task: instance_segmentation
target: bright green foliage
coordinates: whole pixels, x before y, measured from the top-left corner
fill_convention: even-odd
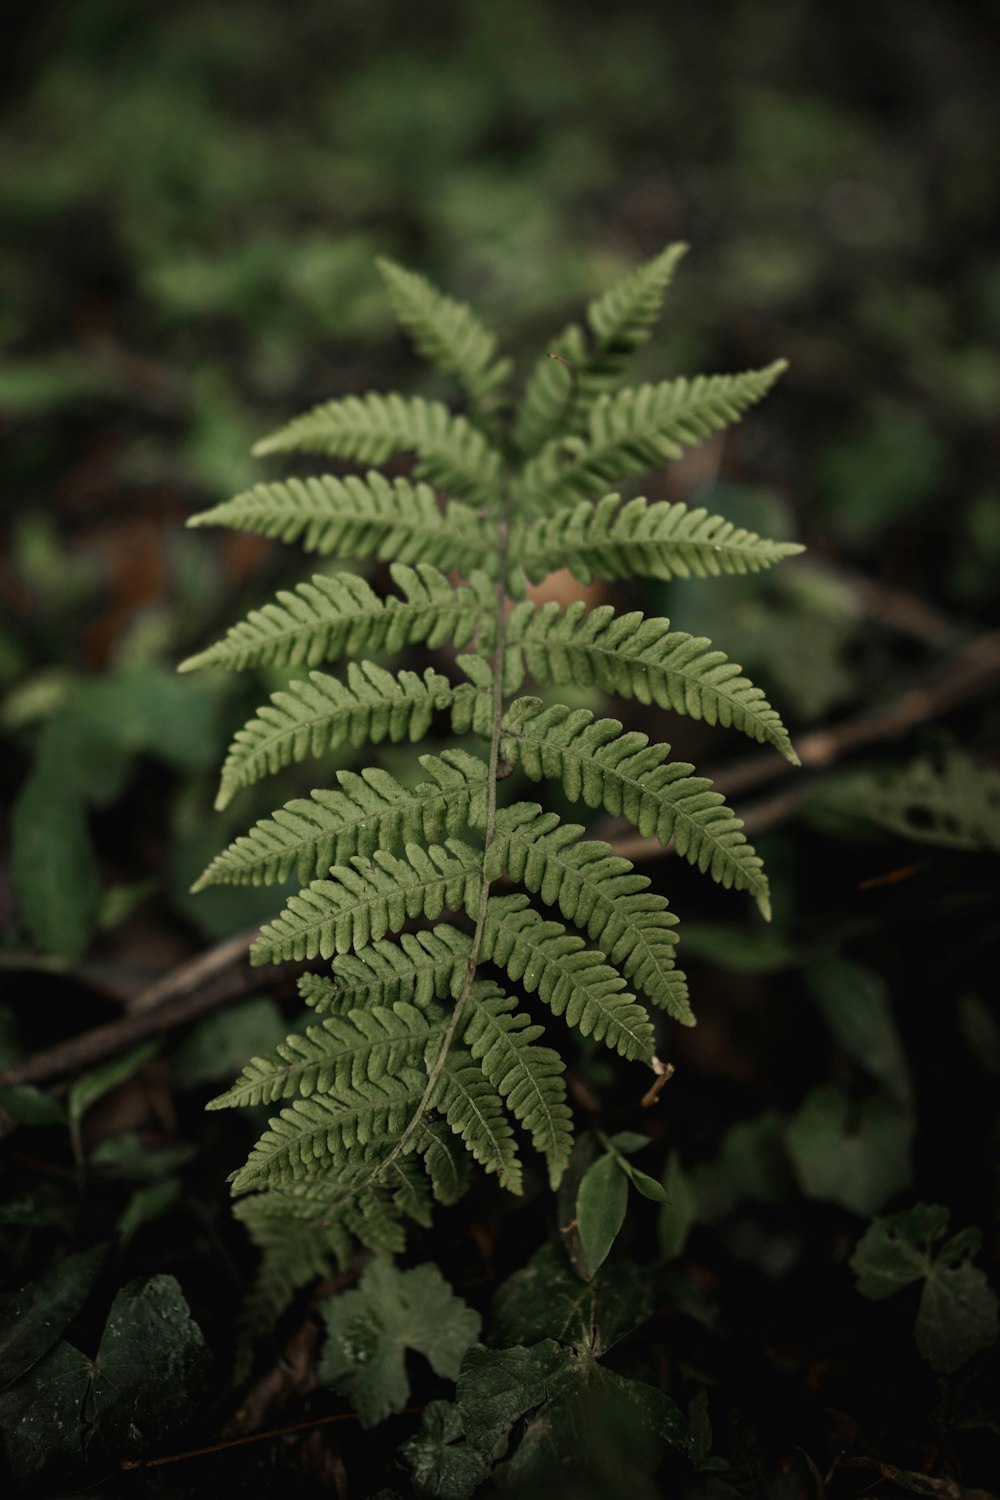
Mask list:
[[[363,397],[350,397],[325,403],[255,445],[255,457],[290,451],[317,453],[372,464],[382,464],[395,454],[412,452],[418,456],[418,476],[462,498],[480,498],[495,490],[500,476],[501,456],[464,417],[453,415],[444,404],[419,398],[371,393]]]
[[[998,1335],[998,1302],[983,1273],[969,1262],[982,1246],[982,1232],[971,1227],[948,1238],[950,1211],[938,1205],[917,1204],[912,1210],[874,1220],[856,1247],[850,1264],[857,1277],[858,1292],[880,1301],[915,1283],[923,1283],[914,1331],[918,1351],[939,1372],[951,1374],[979,1351],[994,1344]]]
[[[435,711],[449,707],[456,697],[468,698],[474,691],[466,685],[455,688],[446,677],[430,668],[421,676],[409,670],[394,674],[370,662],[348,665],[347,683],[318,672],[311,672],[308,681],[294,681],[288,691],[277,693],[235,737],[223,767],[217,804],[220,809],[228,805],[236,791],[288,765],[345,744],[423,739],[430,727]]]
[[[682,503],[652,502],[640,497],[623,504],[617,494],[607,494],[597,504],[579,503],[566,506],[515,535],[514,556],[531,580],[539,581],[557,568],[566,567],[585,585],[594,579],[613,580],[640,577],[667,579],[758,572],[802,550],[797,544],[772,542],[701,509],[690,510]]]
[[[214,859],[197,885],[298,880],[304,885],[253,944],[254,963],[322,957],[331,967],[299,982],[317,1021],[251,1062],[216,1104],[280,1107],[233,1183],[240,1215],[264,1252],[263,1283],[251,1300],[250,1323],[271,1319],[300,1283],[349,1258],[356,1240],[391,1256],[403,1246],[405,1219],[427,1222],[432,1200],[455,1201],[470,1159],[516,1193],[524,1182],[518,1131],[526,1133],[556,1186],[573,1147],[561,1049],[541,1044],[540,1005],[577,1033],[647,1067],[656,1057],[651,1007],[686,1025],[693,1022],[686,979],[676,963],[677,918],[627,859],[531,802],[506,802],[507,775],[557,782],[566,798],[626,819],[725,886],[750,892],[767,914],[768,890],[761,863],[725,800],[668,749],[610,719],[516,695],[529,677],[544,686],[593,685],[738,730],[796,762],[786,729],[762,693],[711,643],[634,612],[534,604],[526,588],[565,567],[579,579],[689,578],[760,570],[799,550],[680,504],[620,499],[611,486],[726,428],[766,393],[782,368],[620,389],[628,356],[648,339],[684,246],[671,246],[590,305],[585,325],[560,334],[528,382],[519,414],[508,418],[510,366],[476,316],[414,274],[384,261],[380,267],[400,322],[424,354],[462,386],[469,414],[455,416],[440,402],[371,393],[326,402],[258,444],[256,453],[309,452],[371,464],[412,453],[415,479],[329,475],[265,483],[195,518],[193,524],[234,526],[340,558],[390,564],[395,594],[351,573],[318,574],[253,612],[185,666],[304,669],[236,734],[223,768],[219,806],[266,775],[341,747],[425,739],[432,732],[481,742],[419,755],[422,777],[333,767],[317,790],[276,810]],[[617,1187],[661,1191],[611,1143],[607,1159]],[[417,647],[442,654],[388,670],[368,659]],[[316,669],[346,657],[342,678]]]
[[[431,842],[457,833],[467,826],[484,827],[489,766],[462,750],[448,750],[440,757],[427,755],[419,758],[431,779],[407,790],[387,772],[372,767],[361,774],[338,771],[339,792],[316,790],[309,800],[292,801],[238,840],[212,862],[197,884],[196,890],[215,883],[280,883],[295,873],[301,881],[349,861],[355,855],[364,856],[416,842]]]
[[[691,775],[694,769],[689,763],[668,761],[669,745],[651,744],[642,732],[623,733],[619,720],[594,718],[588,710],[570,710],[561,705],[545,708],[539,699],[516,699],[504,718],[501,743],[504,755],[534,780],[558,779],[570,801],[582,800],[591,808],[603,807],[608,813],[625,816],[643,835],[654,836],[665,846],[672,838],[676,851],[724,886],[752,892],[765,915],[769,914],[768,888],[760,860],[743,835],[741,823],[706,779]]]
[[[399,323],[412,338],[419,352],[442,371],[455,374],[474,402],[492,394],[508,379],[513,367],[510,359],[496,359],[497,336],[483,326],[467,306],[441,294],[422,277],[383,258],[377,262]]]
[[[390,482],[373,470],[363,478],[329,476],[254,486],[253,490],[189,519],[189,526],[226,526],[301,545],[309,552],[346,558],[373,558],[381,561],[424,562],[440,567],[485,567],[492,549],[489,534],[471,509],[454,501],[442,511],[430,486],[400,479]]]
[[[491,880],[505,872],[539,896],[546,905],[557,905],[563,917],[581,929],[623,974],[655,1004],[686,1024],[693,1024],[684,975],[675,967],[676,919],[669,911],[666,899],[648,891],[649,879],[633,873],[630,861],[613,854],[609,845],[596,841],[580,841],[581,825],[562,825],[555,814],[545,814],[536,804],[520,803],[497,813],[497,832],[485,860],[485,872]]]
[[[224,640],[180,665],[182,672],[212,665],[239,671],[253,666],[317,666],[344,656],[396,652],[421,642],[434,649],[449,640],[461,648],[477,633],[492,626],[492,588],[485,574],[473,574],[469,587],[452,585],[437,568],[423,562],[412,568],[398,561],[389,569],[404,597],[381,598],[364,579],[352,574],[320,575],[278,595],[277,601],[252,612],[246,620],[231,628]]]
[[[639,612],[619,614],[610,606],[599,606],[587,612],[581,600],[562,608],[553,601],[538,607],[527,600],[516,606],[506,628],[506,690],[516,692],[527,673],[542,685],[596,684],[609,693],[661,706],[715,724],[736,728],[758,742],[771,744],[796,765],[797,759],[784,725],[761,691],[741,675],[741,669],[706,639],[670,630],[669,620],[645,617]]]
[[[695,445],[739,419],[749,406],[761,399],[786,367],[785,361],[778,361],[764,369],[731,376],[685,378],[621,391],[616,397],[601,396],[590,410],[584,437],[552,440],[525,466],[515,485],[518,497],[528,510],[552,510],[556,504],[584,498],[596,499],[624,476],[641,473],[681,456],[684,448]]]
[[[527,382],[515,432],[520,451],[528,456],[561,431],[578,431],[597,397],[617,388],[630,355],[650,338],[675,269],[687,248],[684,244],[673,244],[589,305],[587,312],[588,338],[579,325],[571,324],[552,343]]]

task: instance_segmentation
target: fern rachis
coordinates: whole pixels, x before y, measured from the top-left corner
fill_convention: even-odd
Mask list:
[[[254,612],[184,666],[308,668],[237,733],[221,774],[220,807],[259,778],[346,745],[423,740],[433,730],[475,742],[420,755],[423,780],[401,782],[381,768],[335,772],[336,783],[281,807],[214,859],[198,885],[300,880],[304,885],[253,944],[254,963],[323,956],[332,972],[303,976],[302,996],[323,1019],[250,1064],[214,1106],[284,1104],[232,1184],[258,1242],[282,1297],[357,1239],[390,1252],[401,1243],[400,1219],[426,1215],[428,1194],[453,1202],[465,1152],[515,1193],[522,1179],[515,1125],[526,1131],[556,1185],[573,1141],[560,1054],[516,997],[519,989],[582,1034],[648,1066],[655,1058],[649,1005],[691,1025],[687,983],[676,963],[677,917],[624,858],[532,802],[504,802],[503,781],[515,768],[531,781],[556,780],[570,800],[623,816],[726,886],[750,892],[767,914],[767,877],[725,800],[668,749],[612,720],[519,694],[529,676],[541,686],[586,684],[734,728],[796,761],[786,729],[762,693],[711,643],[634,612],[534,604],[526,585],[565,565],[579,580],[705,576],[766,569],[800,548],[759,537],[705,511],[606,492],[613,481],[660,462],[734,421],[769,389],[781,368],[620,390],[626,357],[648,338],[683,247],[671,247],[589,307],[586,329],[571,325],[528,382],[517,417],[508,420],[510,366],[473,313],[407,270],[380,264],[396,313],[420,350],[461,382],[470,405],[461,417],[437,402],[374,394],[325,403],[256,446],[260,454],[299,450],[377,464],[400,452],[416,456],[416,482],[377,474],[265,483],[191,521],[247,529],[341,558],[389,564],[398,593],[385,595],[357,574],[318,575]],[[388,669],[372,658],[450,642],[455,671]],[[301,1226],[301,1245],[275,1228],[282,1212]],[[324,669],[346,657],[341,676]]]

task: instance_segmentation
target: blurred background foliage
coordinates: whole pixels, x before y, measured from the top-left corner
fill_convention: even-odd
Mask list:
[[[450,395],[396,333],[372,260],[383,253],[420,270],[496,324],[522,369],[588,297],[672,239],[690,241],[660,332],[638,362],[639,379],[791,361],[777,393],[724,443],[710,443],[642,488],[717,509],[741,524],[808,543],[807,559],[767,577],[650,587],[644,602],[739,659],[797,732],[879,706],[933,667],[941,651],[996,625],[1000,560],[1000,195],[995,16],[985,2],[738,0],[716,6],[510,0],[213,1],[11,0],[5,20],[5,126],[0,144],[0,465],[0,727],[7,842],[0,896],[5,964],[23,979],[2,1017],[5,1063],[89,1024],[199,948],[271,913],[279,895],[233,888],[189,897],[189,883],[224,842],[317,778],[308,770],[212,815],[213,775],[231,733],[280,679],[176,679],[173,665],[294,574],[267,543],[184,532],[184,518],[266,475],[248,456],[253,439],[314,401],[379,386]],[[872,1212],[909,1182],[980,1222],[996,1123],[986,1095],[1000,1035],[980,974],[998,939],[987,903],[998,836],[994,782],[969,799],[965,842],[913,849],[923,825],[865,810],[870,780],[825,782],[800,819],[763,837],[775,891],[776,929],[765,933],[684,868],[649,867],[690,921],[690,957],[702,1026],[677,1042],[682,1069],[664,1100],[677,1195],[693,1160],[688,1221],[663,1228],[662,1245],[679,1254],[692,1224],[724,1222],[725,1254],[772,1277],[817,1263],[811,1227],[779,1220],[790,1186],[846,1215]],[[271,1000],[251,1000],[228,1032],[222,1014],[186,1036],[170,1061],[138,1062],[155,1103],[137,1118],[166,1151],[178,1131],[160,1086],[194,1092],[180,1131],[199,1141],[210,1056],[233,1065],[282,1024]],[[968,752],[955,786],[996,760],[998,708],[974,704],[870,760],[883,779]],[[230,1138],[192,1167],[198,1229],[166,1259],[197,1277],[210,1330],[223,1269],[211,1270],[224,1173],[241,1152]],[[120,1185],[157,1177],[131,1135],[96,1128],[81,1143],[119,1194],[102,1213],[178,1224],[174,1191],[133,1204]],[[850,1179],[865,1129],[837,1122],[839,1089],[874,1076],[896,1114],[875,1141],[886,1179],[843,1188],[829,1162],[847,1141]],[[878,988],[880,1076],[849,1000],[830,999],[816,975],[847,947],[838,993]],[[706,768],[741,753],[704,726],[662,717],[662,734]],[[732,1217],[765,1143],[782,1137],[780,1171],[756,1193],[765,1220]],[[962,1179],[940,1142],[959,1096],[980,1142]],[[933,1000],[902,1018],[913,1078],[899,1062],[896,1014],[915,993]],[[615,1090],[613,1069],[583,1056],[584,1088]],[[26,1223],[67,1223],[44,1193]],[[901,868],[915,876],[864,892],[864,882]],[[961,1094],[972,1057],[981,1092]],[[732,1144],[733,1120],[757,1120]]]
[[[2,722],[14,741],[4,789],[13,794],[46,721],[62,748],[40,757],[50,783],[89,753],[69,748],[94,671],[113,671],[134,709],[103,717],[112,754],[142,753],[140,720],[157,696],[148,677],[234,614],[228,602],[260,568],[265,547],[184,535],[185,515],[262,476],[247,454],[253,437],[309,402],[370,387],[428,382],[393,326],[371,262],[381,252],[412,264],[495,321],[524,363],[593,291],[673,238],[692,242],[665,324],[637,373],[739,368],[787,355],[792,368],[778,396],[725,451],[713,444],[661,485],[754,525],[807,540],[814,563],[830,558],[960,611],[989,612],[1000,551],[995,458],[1000,372],[1000,193],[993,158],[998,113],[988,65],[995,48],[986,6],[845,4],[829,15],[800,0],[704,7],[576,6],[572,27],[555,3],[289,4],[142,5],[130,0],[12,6],[6,66],[7,120],[1,151],[0,421],[3,432],[5,564],[0,579],[0,668],[6,688]],[[842,580],[803,568],[778,580],[670,590],[670,612],[760,673],[799,725],[849,705],[890,670],[882,652],[857,663],[857,610]],[[184,688],[196,724],[178,770],[210,766],[238,713],[224,688]],[[215,902],[188,911],[190,917],[216,932]]]

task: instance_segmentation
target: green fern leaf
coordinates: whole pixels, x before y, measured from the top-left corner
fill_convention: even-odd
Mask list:
[[[396,562],[389,571],[405,597],[380,598],[365,580],[352,574],[318,575],[291,590],[278,593],[276,600],[250,613],[214,645],[181,663],[180,672],[215,666],[237,671],[253,667],[317,666],[345,655],[352,657],[396,652],[422,642],[435,649],[450,639],[461,648],[478,633],[485,644],[493,632],[494,591],[486,575],[477,571],[467,586],[451,584],[439,570],[421,562],[415,569]]]
[[[446,1123],[433,1119],[425,1120],[415,1133],[414,1148],[422,1158],[435,1200],[447,1206],[457,1202],[465,1191],[468,1178],[468,1155],[459,1148]]]
[[[516,1001],[488,981],[476,981],[470,992],[471,1017],[464,1029],[463,1042],[491,1085],[530,1135],[535,1148],[547,1159],[550,1183],[557,1187],[573,1144],[572,1117],[566,1102],[563,1062],[556,1051],[535,1045],[544,1028],[532,1023],[526,1014],[517,1012]]]
[[[253,884],[285,882],[294,872],[303,883],[356,856],[370,856],[378,849],[391,850],[413,842],[434,842],[459,833],[469,826],[484,827],[489,766],[461,750],[450,750],[437,757],[428,755],[418,758],[431,779],[408,789],[383,770],[371,767],[360,774],[343,770],[335,774],[341,791],[315,790],[309,799],[296,799],[238,839],[212,861],[193,889],[197,891],[213,884]]]
[[[432,1101],[433,1106],[443,1114],[453,1132],[460,1138],[468,1151],[489,1172],[496,1173],[501,1184],[514,1194],[523,1192],[522,1172],[512,1127],[497,1091],[463,1048],[453,1046]]]
[[[505,715],[502,753],[509,762],[520,766],[533,781],[556,778],[571,801],[583,800],[588,806],[626,817],[644,836],[655,835],[664,846],[672,840],[678,853],[725,887],[750,891],[765,916],[770,916],[768,888],[761,861],[743,835],[741,823],[706,779],[693,776],[689,763],[667,761],[669,745],[650,743],[647,736],[637,732],[623,733],[619,720],[594,718],[588,710],[571,711],[562,704],[546,709],[538,699],[517,699]]]
[[[267,1104],[295,1096],[308,1097],[314,1094],[341,1093],[367,1080],[375,1082],[399,1072],[403,1066],[420,1064],[428,1042],[443,1035],[447,1018],[441,1009],[431,1013],[400,1001],[392,1007],[378,1006],[329,1017],[303,1034],[293,1033],[266,1057],[254,1057],[231,1088],[208,1104],[209,1110]]]
[[[255,1145],[244,1167],[230,1176],[234,1196],[263,1188],[284,1187],[336,1171],[338,1162],[355,1146],[364,1146],[373,1140],[401,1134],[422,1097],[427,1078],[423,1072],[408,1067],[379,1083],[361,1082],[357,1087],[337,1093],[296,1100],[269,1122],[269,1127]]]
[[[530,907],[526,896],[490,897],[481,950],[484,960],[493,962],[530,993],[536,992],[552,1011],[585,1036],[592,1036],[625,1057],[650,1061],[653,1053],[653,1028],[645,1009],[626,991],[624,979],[604,962],[603,955],[587,950],[583,940],[570,932],[559,922],[547,921]]]
[[[458,997],[467,973],[470,942],[468,935],[446,923],[435,926],[433,930],[402,934],[398,941],[380,940],[369,945],[356,954],[344,953],[332,959],[333,979],[317,976],[305,976],[298,982],[302,998],[319,1012],[332,1011],[341,1014],[353,1008],[405,1000],[423,1007],[438,999]]]
[[[419,352],[442,371],[455,374],[474,402],[492,394],[507,380],[512,368],[509,359],[496,360],[497,338],[478,319],[466,305],[440,293],[423,277],[382,258],[376,263],[385,283],[398,321],[413,340]]]
[[[443,511],[431,486],[411,483],[401,477],[391,482],[375,471],[362,478],[325,476],[258,485],[232,499],[188,519],[188,527],[222,526],[255,533],[288,543],[301,542],[305,550],[322,555],[336,554],[342,560],[355,557],[407,563],[425,562],[439,568],[488,569],[496,545],[482,522],[471,509],[453,500]]]
[[[417,476],[463,499],[494,494],[501,469],[500,455],[465,417],[453,415],[443,403],[395,394],[368,393],[323,403],[255,444],[254,456],[293,451],[311,452],[378,465],[399,453],[413,452],[418,456]]]
[[[582,503],[563,510],[524,529],[516,538],[514,559],[536,583],[558,568],[566,567],[585,585],[594,579],[702,577],[758,572],[804,550],[797,544],[770,541],[701,509],[689,510],[683,503],[651,502],[640,496],[622,505],[619,495],[607,495],[597,504]]]
[[[758,742],[771,744],[793,764],[799,763],[785,727],[761,690],[741,675],[741,669],[706,639],[671,631],[668,619],[646,618],[639,612],[618,615],[612,606],[600,606],[588,612],[583,601],[574,601],[563,610],[553,601],[538,607],[527,601],[516,606],[506,625],[505,689],[513,694],[527,672],[541,685],[597,685],[606,692],[660,706],[715,724],[736,728]]]
[[[632,862],[614,854],[606,842],[579,840],[584,831],[580,825],[562,824],[555,813],[544,813],[537,804],[519,803],[497,812],[497,833],[485,857],[484,877],[491,882],[505,873],[552,906],[557,906],[563,917],[586,934],[629,982],[644,992],[652,1002],[686,1025],[694,1025],[686,978],[675,966],[676,918],[669,910],[666,899],[649,891],[650,880],[633,872]]]
[[[349,664],[346,684],[324,673],[312,672],[307,680],[293,681],[286,691],[278,692],[234,738],[223,766],[216,807],[225,808],[237,791],[287,766],[343,745],[421,739],[429,729],[435,712],[475,695],[475,689],[466,683],[456,687],[443,675],[428,668],[422,677],[405,669],[396,675],[370,662]]]
[[[482,854],[454,839],[449,839],[445,846],[408,846],[404,860],[379,849],[370,860],[355,857],[349,866],[334,866],[329,880],[314,881],[290,901],[276,920],[264,927],[250,950],[253,965],[331,955],[359,949],[390,931],[398,931],[408,919],[422,916],[434,921],[445,910],[474,912],[480,896]]]
[[[641,473],[680,457],[685,447],[694,446],[737,420],[748,408],[763,397],[786,367],[786,361],[777,361],[765,369],[724,376],[685,378],[623,390],[614,396],[601,396],[590,410],[585,434],[581,438],[554,438],[523,469],[516,486],[519,501],[529,509],[550,511],[557,505],[598,496],[624,476]]]
[[[561,430],[580,431],[596,398],[616,388],[630,355],[648,339],[661,310],[663,298],[687,246],[678,243],[669,246],[590,304],[586,312],[590,336],[589,344],[579,326],[573,323],[548,346],[549,351],[539,362],[527,383],[516,432],[520,452],[529,456]]]

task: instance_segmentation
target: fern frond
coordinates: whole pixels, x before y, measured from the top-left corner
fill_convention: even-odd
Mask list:
[[[394,674],[370,662],[348,665],[347,682],[319,672],[310,672],[308,680],[293,680],[288,689],[274,694],[251,721],[235,735],[223,766],[216,806],[221,809],[228,805],[237,791],[288,765],[348,743],[357,746],[367,742],[419,740],[427,733],[436,712],[476,693],[468,683],[455,686],[441,674],[428,668],[422,676],[407,670]]]
[[[265,926],[251,948],[252,965],[331,955],[360,949],[391,931],[399,931],[408,919],[422,916],[435,921],[445,910],[474,912],[480,896],[482,853],[450,838],[444,846],[432,845],[427,851],[415,844],[408,845],[405,858],[398,858],[380,849],[371,860],[355,857],[349,866],[334,866],[330,879],[314,881],[298,895],[291,898],[279,917]]]
[[[803,550],[798,544],[773,542],[702,509],[689,510],[683,503],[651,502],[641,496],[622,504],[618,494],[604,496],[595,506],[586,502],[566,508],[525,528],[516,539],[513,558],[536,583],[558,568],[567,567],[580,582],[646,577],[665,579],[755,573]]]
[[[776,361],[765,369],[724,376],[685,378],[623,390],[614,396],[602,395],[590,410],[585,433],[581,437],[552,439],[523,469],[517,483],[518,500],[529,509],[550,511],[558,505],[598,496],[624,476],[641,473],[680,457],[685,447],[695,446],[707,437],[737,421],[748,408],[763,397],[786,367],[786,361]]]
[[[505,873],[559,911],[566,920],[582,930],[629,982],[643,991],[654,1004],[685,1025],[694,1025],[685,977],[675,964],[677,918],[669,911],[666,899],[649,891],[650,880],[634,872],[630,861],[614,854],[607,843],[579,838],[585,832],[581,825],[563,824],[555,813],[544,813],[537,804],[518,803],[497,812],[497,831],[484,860],[484,877],[492,881]]]
[[[557,779],[569,799],[625,817],[645,836],[655,835],[664,846],[672,840],[678,853],[725,887],[751,892],[765,916],[770,914],[768,888],[761,861],[743,835],[741,823],[707,779],[694,776],[691,764],[668,761],[669,745],[652,743],[640,732],[623,733],[619,720],[594,718],[588,710],[572,711],[561,704],[546,709],[538,699],[517,699],[505,716],[502,752],[509,762],[520,766],[531,780]]]
[[[254,444],[254,456],[293,451],[318,453],[378,466],[396,454],[412,452],[418,456],[417,476],[459,498],[479,497],[494,492],[500,474],[501,456],[466,418],[454,415],[443,403],[391,393],[384,395],[372,392],[362,397],[352,396],[323,403]]]
[[[232,1206],[235,1217],[242,1222],[262,1257],[255,1280],[241,1310],[241,1326],[236,1358],[237,1374],[243,1378],[249,1373],[252,1339],[274,1327],[298,1291],[316,1279],[329,1277],[335,1268],[342,1271],[351,1263],[354,1247],[351,1237],[341,1221],[310,1209],[307,1223],[301,1217],[303,1205],[293,1191],[277,1190],[244,1198]]]
[[[783,723],[760,689],[740,674],[742,669],[704,639],[671,630],[668,619],[644,617],[639,611],[618,616],[613,606],[600,606],[588,612],[583,601],[574,601],[563,609],[553,600],[539,607],[526,600],[515,607],[506,625],[505,687],[515,693],[527,671],[540,685],[597,685],[606,692],[655,704],[707,722],[737,729],[760,743],[770,743],[794,765],[799,762]]]
[[[234,1196],[263,1188],[284,1187],[331,1172],[335,1175],[338,1163],[356,1146],[366,1146],[371,1140],[401,1134],[422,1096],[427,1076],[415,1068],[406,1068],[378,1083],[363,1081],[354,1088],[294,1101],[269,1122],[269,1127],[254,1146],[244,1167],[230,1176]]]
[[[496,546],[480,518],[470,508],[453,500],[442,510],[432,487],[400,478],[390,481],[373,470],[363,478],[324,476],[259,485],[187,520],[188,527],[223,526],[291,543],[299,541],[306,550],[323,556],[335,553],[341,559],[362,558],[409,563],[424,562],[443,569],[460,568],[467,573],[477,568],[488,569]]]
[[[587,949],[583,939],[568,932],[562,923],[546,920],[530,907],[527,896],[490,897],[481,950],[482,957],[505,970],[511,979],[522,984],[529,993],[537,992],[557,1017],[565,1015],[566,1023],[628,1058],[650,1061],[653,1050],[653,1028],[646,1011],[626,989],[624,979],[604,962],[603,955]]]
[[[578,325],[572,324],[552,342],[532,373],[526,387],[516,432],[519,450],[528,457],[561,430],[580,431],[596,398],[616,388],[630,355],[648,339],[661,310],[663,297],[688,246],[678,243],[669,246],[589,304],[586,316],[590,337],[588,343]]]
[[[573,1145],[572,1118],[566,1099],[563,1062],[555,1050],[535,1045],[544,1028],[532,1023],[526,1014],[517,1012],[517,1002],[490,982],[478,981],[470,988],[470,1020],[464,1029],[463,1042],[491,1085],[530,1135],[536,1150],[546,1157],[551,1185],[556,1188]]]
[[[418,352],[442,371],[455,374],[474,402],[492,394],[507,380],[512,368],[510,359],[496,360],[497,337],[479,321],[468,306],[437,291],[425,278],[384,258],[375,262],[385,283],[397,320],[413,340]]]
[[[470,1154],[489,1172],[496,1173],[501,1184],[514,1194],[523,1192],[521,1165],[517,1153],[513,1130],[496,1089],[464,1048],[452,1047],[432,1101],[433,1106],[443,1114],[453,1132],[460,1137]]]
[[[355,1007],[406,1000],[418,1006],[427,1006],[437,999],[458,997],[468,970],[469,936],[449,924],[442,923],[429,930],[402,934],[397,941],[378,940],[354,954],[343,953],[332,959],[333,980],[318,976],[305,976],[298,982],[303,1000],[319,1012],[332,1011],[341,1014]]]
[[[468,1156],[458,1145],[446,1123],[435,1119],[426,1119],[416,1131],[414,1139],[414,1149],[421,1157],[430,1182],[433,1195],[437,1202],[447,1205],[457,1202],[464,1193],[468,1177]]]
[[[379,1006],[335,1016],[307,1029],[304,1035],[293,1033],[266,1057],[253,1057],[233,1086],[206,1106],[211,1110],[273,1103],[288,1098],[343,1092],[365,1081],[376,1082],[422,1060],[427,1043],[443,1034],[447,1018],[441,1009],[431,1013],[399,1001],[393,1007]]]
[[[391,850],[413,842],[434,842],[462,832],[467,826],[484,826],[489,770],[487,764],[460,750],[445,750],[440,757],[425,755],[418,760],[431,779],[407,789],[384,770],[370,768],[359,774],[343,770],[335,774],[341,791],[314,790],[309,799],[294,799],[237,840],[213,860],[193,888],[195,892],[213,884],[253,884],[285,882],[294,872],[302,883],[358,856],[370,856],[378,849]]]
[[[495,591],[484,573],[473,573],[469,586],[452,584],[439,570],[423,562],[414,568],[395,562],[389,571],[405,597],[380,598],[365,580],[352,574],[317,575],[290,591],[281,591],[273,602],[251,612],[246,619],[231,627],[224,638],[179,665],[182,672],[216,666],[238,671],[253,667],[317,666],[340,657],[394,653],[420,642],[434,648],[451,639],[461,649],[477,634],[488,650]]]

